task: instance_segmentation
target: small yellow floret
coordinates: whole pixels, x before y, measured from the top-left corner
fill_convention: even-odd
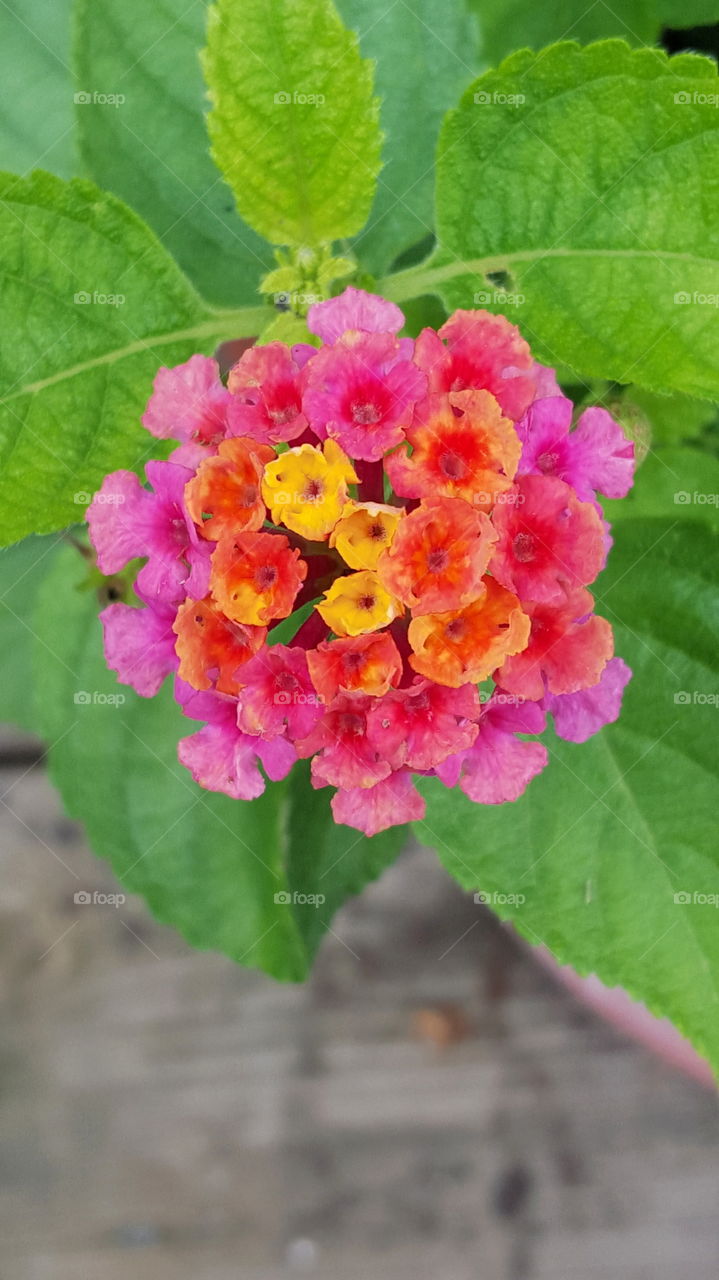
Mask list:
[[[324,601],[316,606],[322,618],[337,636],[353,636],[375,631],[387,625],[404,610],[402,604],[387,592],[375,574],[369,571],[362,571],[336,579],[325,593]]]
[[[330,537],[330,545],[337,548],[342,557],[351,568],[361,570],[376,570],[379,557],[390,545],[402,514],[401,509],[377,503],[364,503],[348,502]]]
[[[265,467],[262,485],[262,496],[271,513],[272,520],[312,540],[324,540],[337,523],[348,495],[348,485],[358,481],[350,461],[334,440],[326,439],[322,449],[306,444],[289,449]]]

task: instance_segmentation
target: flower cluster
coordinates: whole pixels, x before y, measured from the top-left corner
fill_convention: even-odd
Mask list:
[[[178,368],[159,370],[143,422],[152,435],[180,442],[168,460],[147,463],[147,488],[129,471],[107,476],[87,515],[100,571],[113,575],[143,557],[134,588],[142,607],[114,602],[102,612],[107,660],[122,680],[147,697],[174,671],[176,698],[186,715],[205,724],[179,745],[180,758],[203,787],[248,800],[288,773],[297,759],[310,757],[313,786],[332,786],[334,818],[370,835],[425,813],[413,774],[433,775],[481,804],[513,801],[548,762],[546,748],[536,740],[551,713],[558,734],[579,743],[617,716],[629,669],[614,655],[611,626],[593,612],[592,584],[605,563],[610,538],[596,496],[624,497],[633,480],[634,448],[604,408],[588,408],[573,426],[573,406],[507,319],[482,311],[457,311],[438,332],[426,328],[415,341],[398,336],[405,319],[395,304],[352,288],[309,309],[308,327],[322,345],[271,343],[246,350],[223,386],[215,360],[196,355]]]

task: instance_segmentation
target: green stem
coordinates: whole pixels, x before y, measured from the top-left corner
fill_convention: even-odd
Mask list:
[[[456,261],[433,267],[430,260],[386,277],[378,283],[378,291],[383,297],[398,303],[405,302],[417,297],[438,292],[438,286],[459,274],[473,275],[482,279],[492,272],[506,270],[508,258],[501,256],[478,259],[468,262]]]

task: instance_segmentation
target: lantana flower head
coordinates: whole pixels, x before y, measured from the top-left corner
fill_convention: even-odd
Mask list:
[[[457,311],[437,332],[426,328],[416,340],[399,336],[405,319],[395,303],[351,288],[310,308],[307,325],[322,345],[270,343],[246,349],[223,385],[216,362],[202,355],[158,373],[144,422],[151,433],[178,441],[169,461],[147,463],[146,486],[130,471],[108,476],[88,511],[89,528],[101,572],[115,575],[138,557],[145,561],[135,582],[136,604],[113,602],[102,613],[107,662],[143,696],[152,696],[169,674],[183,714],[205,725],[180,741],[179,756],[201,786],[247,801],[309,757],[314,787],[333,787],[334,818],[369,835],[425,813],[416,779],[431,775],[480,804],[512,803],[548,762],[540,736],[551,714],[558,734],[579,743],[618,716],[629,669],[614,653],[611,626],[596,614],[590,589],[606,561],[608,537],[596,496],[623,497],[633,480],[633,446],[604,408],[588,408],[573,427],[573,407],[509,320],[483,311]]]

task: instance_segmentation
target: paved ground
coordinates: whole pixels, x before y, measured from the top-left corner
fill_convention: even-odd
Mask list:
[[[11,767],[0,775],[0,997],[5,1007],[0,1034],[0,1280],[277,1280],[301,1275],[336,1280],[717,1280],[718,1128],[715,1098],[608,1030],[545,977],[505,931],[455,888],[426,851],[410,851],[383,880],[342,911],[307,988],[286,988],[210,954],[195,954],[172,932],[154,923],[135,899],[121,909],[74,906],[75,883],[58,859],[72,866],[91,890],[113,887],[108,869],[89,854],[77,828],[65,820],[42,771]]]

